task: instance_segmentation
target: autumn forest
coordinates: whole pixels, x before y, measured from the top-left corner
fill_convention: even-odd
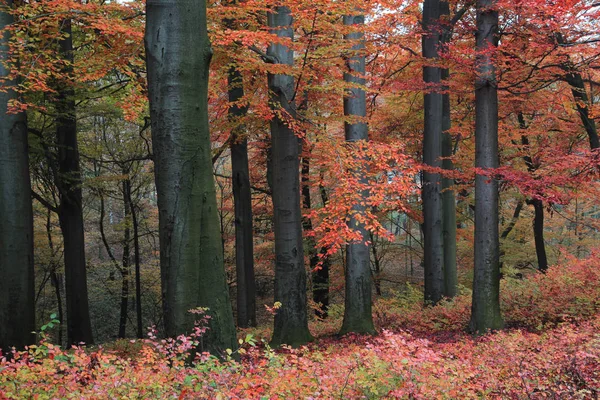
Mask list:
[[[325,399],[342,398],[461,399],[594,399],[600,396],[600,25],[600,3],[592,0],[208,0],[0,0],[0,399]]]

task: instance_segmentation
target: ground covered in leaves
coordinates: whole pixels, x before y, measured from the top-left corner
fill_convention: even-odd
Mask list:
[[[98,348],[64,351],[44,341],[17,355],[15,360],[0,362],[0,399],[45,399],[66,398],[109,399],[289,398],[298,399],[325,398],[398,398],[441,399],[493,398],[536,399],[540,398],[592,399],[600,397],[600,258],[597,253],[586,260],[569,260],[563,265],[553,267],[546,275],[535,274],[523,279],[506,278],[503,282],[502,306],[508,329],[475,338],[465,332],[469,314],[469,293],[466,289],[456,300],[431,308],[422,308],[418,291],[406,290],[401,294],[378,301],[374,310],[380,333],[377,337],[347,336],[341,339],[327,334],[336,330],[337,318],[313,324],[312,329],[321,337],[304,348],[273,351],[258,337],[259,331],[243,333],[241,349],[225,362],[204,354],[193,366],[186,366],[186,357],[196,338],[181,337],[173,341],[163,341],[153,338],[137,342],[122,341]]]

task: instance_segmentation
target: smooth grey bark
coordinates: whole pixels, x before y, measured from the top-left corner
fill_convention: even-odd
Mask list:
[[[12,345],[20,349],[34,343],[35,337],[31,332],[35,331],[33,236],[33,218],[31,196],[31,187],[28,160],[28,147],[26,117],[25,113],[8,113],[8,102],[17,98],[17,94],[10,87],[16,82],[6,81],[7,88],[0,89],[0,347],[6,355]],[[9,56],[8,51],[9,35],[6,31],[0,39],[0,78],[8,77],[9,71],[3,66]],[[0,31],[13,22],[13,16],[0,9]],[[8,0],[6,7],[12,7],[12,1]]]
[[[75,94],[72,84],[72,79],[69,75],[73,75],[72,64],[74,59],[71,20],[67,19],[61,22],[61,32],[66,36],[59,41],[59,51],[62,58],[68,62],[62,71],[67,77],[57,85],[57,93],[55,102],[56,120],[56,142],[58,154],[58,174],[56,184],[59,190],[60,199],[58,210],[59,222],[63,236],[67,319],[67,345],[93,344],[93,340],[88,300],[87,280],[83,210],[81,169],[79,163],[79,155],[77,133]]]
[[[360,194],[360,203],[353,204],[348,224],[350,228],[360,233],[362,241],[348,243],[346,247],[344,316],[340,334],[345,334],[350,332],[371,334],[375,332],[372,316],[372,289],[370,261],[370,250],[367,242],[369,233],[364,224],[359,222],[355,215],[364,215],[367,209],[365,203],[369,194],[368,189],[361,189]],[[355,31],[345,35],[344,39],[352,44],[351,49],[352,53],[347,59],[346,65],[347,70],[344,74],[344,81],[351,87],[343,94],[344,116],[358,119],[344,122],[345,140],[351,146],[360,141],[368,141],[368,126],[364,119],[366,115],[366,94],[362,87],[365,83],[365,48],[363,28],[364,22],[364,15],[350,15],[342,17],[344,25],[352,27]],[[367,185],[366,168],[360,166],[358,170],[351,171],[358,179],[361,185]]]
[[[500,273],[499,266],[499,221],[498,214],[499,192],[498,181],[492,170],[492,175],[475,174],[475,212],[474,271],[472,307],[470,331],[481,334],[491,329],[500,329],[503,325],[500,309],[499,294]],[[475,80],[476,114],[476,123],[475,132],[476,146],[475,167],[482,170],[496,169],[499,165],[498,142],[498,101],[495,68],[490,50],[498,45],[498,14],[494,0],[478,0],[476,21],[477,27],[476,40],[477,52],[475,64],[476,76]]]
[[[229,100],[232,104],[228,109],[230,118],[235,125],[232,129],[232,138],[230,146],[232,169],[232,183],[234,203],[235,238],[237,297],[237,321],[238,327],[245,327],[256,326],[256,287],[254,270],[253,247],[253,226],[252,201],[249,174],[248,149],[248,141],[245,132],[245,126],[239,123],[239,119],[246,115],[248,107],[237,104],[244,96],[242,76],[236,66],[232,65],[228,72],[228,92]]]
[[[425,302],[435,304],[442,299],[444,292],[444,251],[442,185],[442,178],[439,172],[424,170],[422,192],[423,217],[424,255],[424,292]],[[426,166],[434,168],[442,168],[443,101],[441,91],[441,67],[425,66],[423,70],[423,78],[428,87],[424,95],[424,120],[423,161]],[[440,8],[440,0],[425,0],[423,8],[423,28],[422,49],[423,57],[430,62],[438,60],[441,35],[439,26]]]
[[[275,114],[270,124],[271,134],[272,193],[274,212],[275,253],[275,289],[274,300],[282,304],[275,315],[273,336],[271,342],[274,347],[285,343],[292,346],[299,346],[313,339],[308,329],[307,311],[306,274],[304,263],[300,200],[299,153],[298,138],[284,118],[296,118],[296,112],[293,97],[295,88],[293,76],[284,74],[268,74],[268,83],[270,95],[270,102]],[[281,38],[293,40],[292,16],[288,7],[277,5],[267,17],[271,32]],[[283,44],[271,43],[266,55],[278,63],[293,67],[293,50]]]
[[[444,296],[451,298],[457,295],[458,287],[456,253],[457,249],[456,236],[456,201],[454,189],[454,180],[448,176],[442,176],[442,203],[443,225],[443,241],[444,257],[443,261],[444,281]],[[454,154],[452,137],[449,131],[451,127],[451,109],[449,89],[447,82],[450,76],[448,68],[441,69],[441,76],[444,92],[442,96],[442,168],[446,171],[450,172],[454,170],[453,162],[451,158]],[[447,44],[451,41],[452,26],[444,25],[441,38],[442,44]],[[446,1],[440,1],[440,17],[449,16],[449,3]]]
[[[151,123],[155,170],[155,179],[158,198],[161,276],[165,334],[170,337],[192,332],[198,317],[188,311],[200,307],[209,307],[209,329],[199,348],[219,355],[224,349],[236,347],[235,327],[224,268],[223,254],[213,174],[208,117],[208,90],[209,68],[212,52],[207,32],[206,3],[193,0],[148,0],[145,41],[146,47]]]

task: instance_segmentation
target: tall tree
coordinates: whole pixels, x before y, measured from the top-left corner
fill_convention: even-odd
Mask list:
[[[308,329],[306,281],[302,233],[300,199],[299,154],[299,143],[288,119],[293,119],[297,116],[293,98],[295,90],[294,77],[290,74],[280,74],[268,73],[268,85],[270,93],[270,102],[275,115],[270,124],[271,133],[272,193],[274,213],[275,251],[275,290],[274,301],[282,304],[275,315],[272,342],[275,346],[285,343],[296,347],[313,339]],[[289,8],[285,6],[276,6],[268,15],[268,25],[272,33],[285,40],[293,41],[293,19]],[[280,42],[269,44],[267,55],[276,63],[292,67],[294,62],[293,50],[288,46]]]
[[[492,51],[498,46],[498,12],[495,8],[495,0],[477,0],[476,29],[476,47],[477,53],[475,63],[476,76],[475,81],[476,120],[475,133],[475,165],[478,170],[475,180],[475,228],[474,251],[474,276],[470,328],[473,332],[484,333],[488,330],[501,328],[503,323],[500,311],[499,294],[500,273],[499,266],[499,220],[498,213],[499,193],[498,181],[493,170],[499,166],[498,141],[498,100],[496,74]],[[491,175],[484,173],[483,170],[490,170]]]
[[[238,121],[247,113],[248,106],[239,104],[244,95],[242,76],[236,66],[232,64],[228,72],[228,94],[230,103],[229,112],[230,119],[235,124],[232,129],[232,138],[230,147],[232,168],[232,184],[234,203],[235,244],[236,264],[237,300],[237,322],[239,327],[256,326],[256,286],[254,272],[253,229],[252,202],[249,173],[248,150],[248,141],[244,125]]]
[[[361,188],[361,201],[352,205],[351,214],[348,223],[351,228],[359,232],[361,237],[361,241],[348,243],[346,249],[345,282],[345,308],[341,334],[350,332],[363,333],[375,333],[372,316],[372,298],[370,260],[370,253],[368,243],[369,233],[359,217],[366,212],[367,207],[368,189]],[[344,73],[344,81],[348,83],[350,87],[344,95],[344,114],[348,119],[345,123],[345,139],[351,147],[358,142],[368,142],[368,125],[364,120],[366,116],[366,95],[363,88],[365,84],[365,48],[363,28],[364,22],[364,15],[348,15],[343,17],[343,23],[353,31],[345,35],[345,40],[352,42],[351,54],[347,59],[347,69]],[[360,166],[353,172],[362,186],[367,185],[365,166]]]
[[[447,175],[442,178],[442,202],[443,224],[443,254],[444,296],[451,298],[457,295],[457,274],[456,253],[457,249],[456,238],[456,201],[454,189],[454,180]],[[449,131],[451,128],[451,108],[449,88],[447,82],[450,76],[448,67],[441,70],[441,78],[443,83],[442,106],[442,168],[450,173],[454,168],[453,162],[451,158],[454,154],[452,137]],[[451,41],[453,22],[442,24],[441,44],[446,45]],[[447,19],[450,13],[448,0],[447,1],[440,1],[440,19]],[[453,20],[460,16],[457,14]]]
[[[423,173],[423,184],[422,191],[423,213],[425,301],[434,304],[442,299],[444,292],[444,249],[441,176],[439,172],[426,169]],[[423,161],[426,166],[438,169],[442,167],[442,159],[443,99],[440,91],[441,75],[441,68],[434,65],[426,65],[423,69],[423,79],[427,86],[427,90],[424,96],[424,124]],[[440,0],[425,0],[423,8],[423,26],[422,53],[427,63],[439,62],[440,28],[439,29],[440,5]]]
[[[13,4],[12,0],[8,0],[5,7],[0,8],[0,32],[4,32],[0,38],[0,217],[0,346],[5,352],[12,346],[21,348],[34,342],[35,316],[34,299],[35,301],[33,250],[33,218],[31,198],[31,187],[28,162],[28,147],[26,117],[24,112],[14,113],[9,112],[9,102],[18,97],[11,87],[16,83],[8,79],[9,71],[5,66],[9,56],[9,32],[4,30],[14,21],[9,11]]]
[[[209,69],[212,51],[207,32],[206,3],[193,0],[148,0],[147,5],[146,32],[145,36],[152,135],[159,214],[160,257],[165,331],[168,336],[192,332],[195,316],[187,311],[199,307],[209,307],[210,329],[202,344],[203,348],[215,353],[236,346],[235,328],[224,268],[223,253],[212,166],[207,104]]]
[[[72,24],[70,19],[66,19],[61,22],[61,30],[62,36],[59,42],[59,53],[63,62],[62,72],[63,77],[57,85],[57,91],[55,103],[56,119],[56,137],[58,173],[55,179],[60,195],[58,211],[59,222],[63,236],[64,248],[65,280],[67,313],[67,339],[69,345],[83,342],[87,344],[92,344],[93,340],[89,310],[88,298],[86,265],[81,171],[79,161],[73,68],[72,67],[74,59],[72,33]]]

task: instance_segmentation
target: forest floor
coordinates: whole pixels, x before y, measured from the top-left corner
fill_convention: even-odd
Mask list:
[[[505,278],[502,283],[502,307],[507,329],[478,337],[470,336],[465,330],[469,320],[470,294],[467,289],[458,297],[434,307],[421,307],[421,291],[410,286],[402,293],[377,300],[374,309],[374,318],[379,332],[378,336],[335,335],[341,320],[336,306],[326,321],[311,321],[311,330],[317,339],[312,343],[299,349],[283,348],[275,351],[265,343],[270,331],[265,327],[240,332],[241,347],[227,360],[219,360],[204,354],[193,366],[185,365],[193,339],[185,338],[170,342],[153,339],[141,341],[118,341],[96,348],[65,351],[44,341],[17,355],[16,360],[0,362],[0,399],[198,399],[202,398],[227,399],[318,399],[370,398],[455,399],[485,398],[494,399],[595,399],[600,397],[600,256],[593,254],[586,260],[569,259],[562,265],[555,266],[546,274],[535,274],[523,279]]]

